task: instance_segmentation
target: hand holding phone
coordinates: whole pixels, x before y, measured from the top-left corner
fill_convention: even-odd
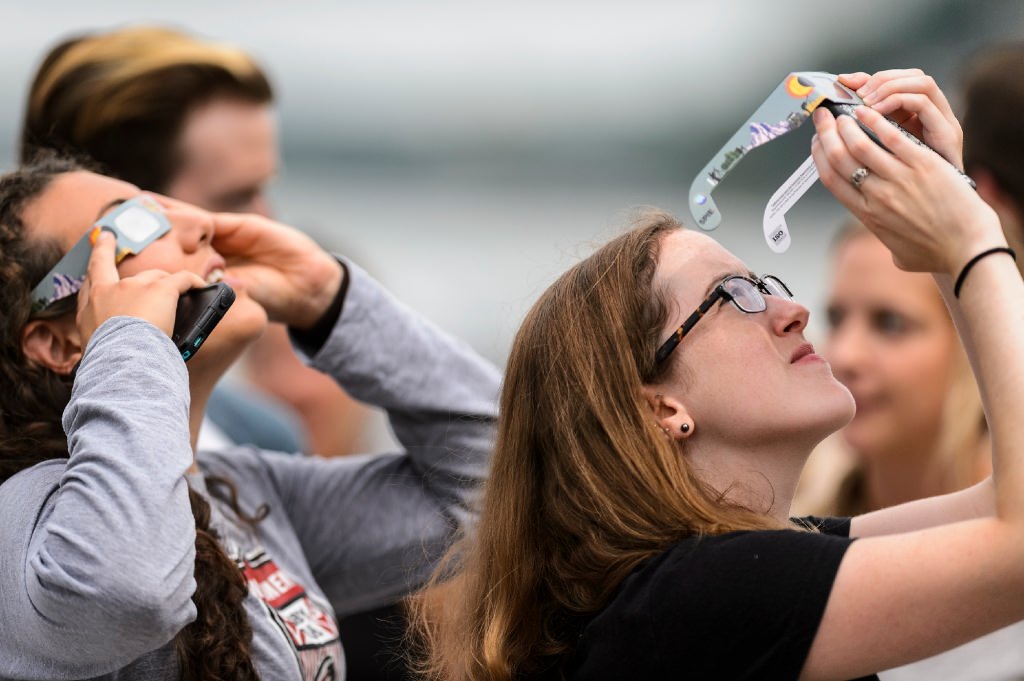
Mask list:
[[[235,293],[226,283],[221,282],[202,288],[194,288],[181,295],[178,301],[174,326],[171,338],[185,361],[191,359],[197,352],[235,300]]]

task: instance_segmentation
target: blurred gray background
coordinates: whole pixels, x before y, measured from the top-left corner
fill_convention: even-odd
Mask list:
[[[966,55],[993,42],[1024,36],[1024,4],[1018,1],[860,0],[856,2],[738,1],[504,2],[363,0],[344,2],[148,2],[115,0],[89,4],[64,0],[6,4],[0,12],[6,31],[0,46],[0,165],[11,169],[26,86],[45,50],[69,34],[128,23],[163,23],[240,46],[258,57],[276,84],[284,164],[271,192],[279,217],[312,233],[323,245],[352,254],[407,302],[502,365],[517,325],[536,296],[561,271],[624,225],[633,207],[651,204],[671,210],[689,222],[685,196],[693,176],[790,70],[849,71],[919,65],[953,92],[959,64]],[[758,271],[779,274],[812,310],[811,340],[821,337],[820,310],[829,239],[844,213],[819,185],[788,216],[795,246],[782,257],[767,250],[761,232],[761,212],[774,190],[809,153],[810,125],[751,154],[715,194],[725,220],[715,236]]]

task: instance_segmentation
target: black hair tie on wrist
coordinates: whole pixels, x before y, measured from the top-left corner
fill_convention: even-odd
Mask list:
[[[959,298],[960,291],[968,273],[975,264],[984,258],[992,254],[1001,253],[1009,254],[1016,262],[1016,253],[1011,248],[1005,247],[996,247],[984,251],[975,256],[965,264],[956,280],[954,288],[954,294],[955,298]]]

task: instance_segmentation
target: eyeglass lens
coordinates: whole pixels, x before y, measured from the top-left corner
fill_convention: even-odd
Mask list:
[[[775,277],[769,275],[760,280],[760,286],[754,282],[742,277],[735,277],[727,279],[722,285],[724,289],[731,297],[734,303],[743,311],[749,313],[765,312],[767,305],[761,290],[763,286],[764,293],[785,299],[792,299],[792,295],[784,284]]]
[[[771,275],[766,275],[760,280],[771,295],[790,300],[793,300],[793,295],[786,285],[779,279]]]

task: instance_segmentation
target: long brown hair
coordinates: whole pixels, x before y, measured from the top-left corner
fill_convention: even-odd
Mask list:
[[[108,172],[147,190],[164,191],[180,171],[183,159],[177,144],[188,113],[217,96],[258,104],[270,103],[273,95],[269,80],[249,55],[234,46],[204,41],[165,27],[139,26],[83,35],[65,41],[54,47],[44,58],[31,84],[21,136],[21,162],[28,162],[40,148],[88,154]]]
[[[428,677],[450,681],[507,681],[558,675],[586,618],[604,608],[622,580],[639,564],[688,536],[781,526],[776,520],[732,504],[702,482],[688,465],[679,446],[662,432],[643,396],[641,387],[680,367],[658,367],[653,359],[669,314],[665,294],[651,286],[663,237],[682,226],[668,213],[651,211],[641,214],[633,228],[566,272],[542,295],[527,316],[513,343],[505,377],[495,453],[476,534],[456,545],[434,583],[456,573],[452,583],[443,586],[444,604],[427,596],[416,605],[419,641],[425,654],[421,667]]]
[[[49,186],[54,177],[80,168],[73,162],[47,155],[33,165],[0,177],[0,296],[0,383],[5,387],[0,392],[0,485],[23,469],[43,461],[69,457],[68,444],[60,419],[70,397],[71,379],[31,362],[23,353],[20,335],[31,313],[31,289],[62,256],[59,244],[30,239],[21,216],[26,206]],[[253,633],[242,603],[249,589],[238,567],[222,549],[210,524],[210,508],[206,500],[190,488],[189,496],[196,523],[195,577],[198,585],[193,598],[198,612],[197,619],[178,634],[175,643],[182,679],[190,681],[252,681],[258,678],[249,653]]]

